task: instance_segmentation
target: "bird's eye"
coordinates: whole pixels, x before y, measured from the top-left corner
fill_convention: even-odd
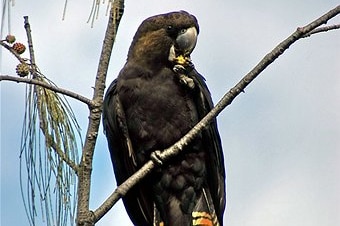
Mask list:
[[[172,31],[173,30],[173,26],[172,25],[168,25],[167,28],[168,31]]]
[[[184,29],[184,28],[180,30],[179,34],[184,34],[187,30],[188,29]]]

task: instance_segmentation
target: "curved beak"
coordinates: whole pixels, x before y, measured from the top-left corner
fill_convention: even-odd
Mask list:
[[[176,39],[176,43],[175,48],[177,53],[180,53],[184,55],[185,56],[189,56],[195,47],[196,46],[197,38],[197,30],[195,27],[191,27],[187,29],[183,29],[179,34]]]

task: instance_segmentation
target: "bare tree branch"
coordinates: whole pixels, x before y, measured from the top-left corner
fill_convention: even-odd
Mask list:
[[[91,179],[92,163],[95,145],[97,138],[101,116],[102,110],[102,105],[107,71],[112,50],[118,27],[124,11],[124,0],[115,0],[112,4],[109,19],[98,67],[93,97],[93,101],[96,107],[90,109],[88,128],[85,142],[79,167],[78,180],[79,180],[78,187],[77,223],[78,226],[91,226],[95,224],[93,213],[89,209],[89,202]]]
[[[34,79],[37,71],[37,68],[35,60],[35,56],[33,47],[33,43],[32,38],[30,25],[28,21],[28,16],[24,16],[24,25],[26,32],[27,38],[30,57],[31,65],[31,67],[33,71],[33,77]]]
[[[81,95],[76,93],[56,86],[39,80],[32,78],[27,78],[15,76],[5,75],[0,75],[0,81],[12,81],[20,83],[24,83],[37,85],[51,90],[56,92],[62,94],[80,101],[88,105],[90,107],[88,108],[94,107],[94,103],[89,99]]]
[[[324,32],[326,32],[332,30],[338,29],[340,28],[340,24],[336,24],[334,25],[326,26],[318,28],[315,29],[303,36],[303,38],[305,38],[311,36],[313,34]]]
[[[2,41],[0,41],[0,45],[7,49],[10,52],[18,59],[19,62],[20,60],[20,63],[24,63],[29,59],[22,58],[11,46],[7,44]]]
[[[281,55],[295,42],[311,32],[315,29],[340,13],[340,6],[338,6],[322,16],[304,27],[300,27],[271,51],[247,74],[227,93],[223,97],[209,113],[194,127],[182,138],[170,147],[162,151],[157,151],[155,152],[158,158],[162,162],[166,161],[180,153],[187,144],[194,139],[197,134],[205,128],[211,121],[214,118],[225,108],[232,103],[236,96],[240,94],[261,72]],[[153,160],[149,160],[145,165],[115,190],[102,205],[93,212],[96,222],[109,211],[117,201],[127,193],[129,189],[130,189],[147,175],[159,164],[158,161]]]

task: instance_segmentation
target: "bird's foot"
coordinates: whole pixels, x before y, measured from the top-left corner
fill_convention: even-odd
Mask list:
[[[187,71],[185,67],[181,65],[177,64],[178,65],[174,65],[173,70],[176,74],[177,75],[180,82],[182,84],[192,89],[195,87],[194,80],[187,76]]]
[[[191,89],[193,89],[195,87],[194,80],[183,74],[179,74],[179,80],[181,84],[185,85]]]
[[[161,151],[157,150],[153,152],[150,155],[150,157],[152,161],[155,165],[159,166],[163,165],[163,162],[161,158]]]

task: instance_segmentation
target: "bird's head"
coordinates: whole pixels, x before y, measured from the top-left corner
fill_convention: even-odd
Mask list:
[[[172,12],[153,16],[144,20],[137,30],[130,48],[128,56],[128,60],[137,61],[145,65],[151,64],[155,66],[156,64],[161,65],[170,65],[179,64],[185,66],[190,60],[190,55],[195,47],[199,30],[197,19],[192,15],[184,11],[180,11],[176,12]]]

